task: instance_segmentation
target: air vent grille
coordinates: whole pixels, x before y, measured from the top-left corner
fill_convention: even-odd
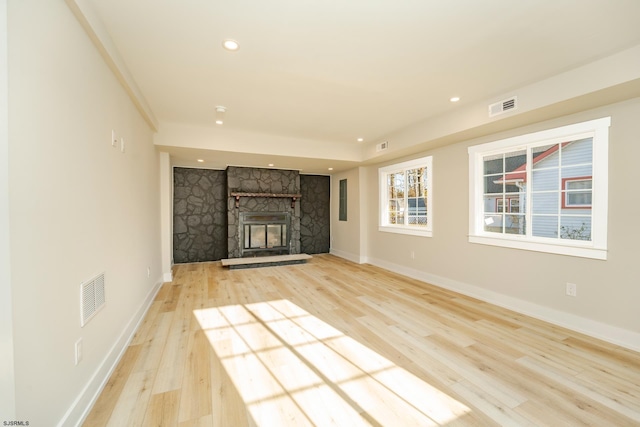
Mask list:
[[[386,150],[388,147],[388,141],[385,141],[376,145],[376,152],[378,152]]]
[[[105,303],[105,276],[103,272],[97,276],[81,285],[81,326],[84,326],[98,311]]]
[[[508,99],[489,105],[489,116],[491,117],[513,110],[517,108],[517,97],[514,96]]]

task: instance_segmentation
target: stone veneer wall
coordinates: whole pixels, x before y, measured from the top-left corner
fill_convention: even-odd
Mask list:
[[[227,234],[228,258],[240,258],[240,240],[241,236],[239,220],[239,212],[291,212],[291,254],[300,254],[300,200],[296,201],[295,208],[291,209],[291,198],[242,197],[238,208],[234,207],[236,202],[234,198],[228,197],[227,202]],[[300,177],[298,171],[286,170],[234,167],[230,166],[227,170],[227,194],[234,192],[254,193],[295,194],[300,194]]]
[[[239,231],[237,221],[240,212],[267,211],[290,212],[292,216],[292,253],[328,253],[330,246],[330,176],[301,175],[295,171],[230,167],[227,171],[186,168],[174,168],[174,191],[173,258],[175,263],[214,261],[229,257],[239,257]],[[296,204],[295,209],[291,209],[291,199],[242,198],[239,210],[235,209],[235,200],[228,197],[230,191],[276,193],[301,193],[302,197]],[[227,175],[230,172],[233,187],[227,185]],[[229,218],[233,218],[232,226],[228,226]],[[233,252],[228,249],[229,244],[234,248]],[[234,240],[231,244],[229,236]]]
[[[185,263],[220,260],[227,257],[227,237],[226,216],[227,202],[226,171],[217,170],[182,168],[174,168],[173,235],[173,257],[174,263]]]
[[[300,184],[302,197],[300,201],[301,216],[300,221],[301,252],[309,254],[328,253],[330,250],[330,176],[304,175],[300,175]]]

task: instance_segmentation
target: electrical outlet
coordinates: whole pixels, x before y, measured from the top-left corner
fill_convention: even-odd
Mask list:
[[[576,284],[567,282],[566,285],[566,295],[574,297],[578,296],[577,295],[577,286]]]
[[[125,140],[122,136],[120,139],[120,149],[121,153],[125,153]]]
[[[111,146],[116,148],[118,141],[115,130],[112,130],[111,135]]]
[[[83,355],[82,337],[75,342],[75,365],[77,365],[81,362]]]
[[[150,278],[150,276],[151,272],[150,267],[147,267],[147,277]]]

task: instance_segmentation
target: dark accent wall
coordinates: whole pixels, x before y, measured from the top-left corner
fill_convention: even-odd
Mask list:
[[[290,198],[242,197],[239,202],[239,207],[235,206],[236,202],[234,198],[229,197],[227,204],[228,213],[227,218],[227,230],[228,258],[240,258],[240,240],[241,236],[239,216],[239,212],[291,212],[291,253],[296,254],[300,253],[300,201],[296,201],[292,209]],[[288,170],[237,167],[229,166],[227,170],[227,178],[228,194],[233,192],[254,193],[292,194],[300,194],[300,176],[298,171]]]
[[[300,186],[302,197],[300,201],[300,208],[301,212],[300,223],[301,252],[309,254],[328,253],[330,249],[330,176],[304,175],[300,175]]]
[[[174,168],[173,233],[173,263],[184,263],[210,261],[239,257],[239,213],[260,211],[291,212],[291,222],[292,253],[328,253],[330,246],[330,176],[300,175],[298,171],[251,168],[229,167],[226,171],[188,168]],[[231,192],[290,194],[300,193],[303,197],[295,202],[295,207],[291,208],[291,198],[270,198],[254,197],[241,199],[239,208],[235,208],[235,199],[227,196]]]
[[[227,257],[227,232],[226,215],[227,201],[226,172],[218,170],[183,168],[174,168],[173,235],[173,257],[174,263],[183,263],[219,260]]]

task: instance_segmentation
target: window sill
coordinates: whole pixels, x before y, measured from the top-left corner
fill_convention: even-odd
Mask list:
[[[430,230],[419,229],[407,227],[395,226],[379,226],[378,230],[384,232],[396,233],[398,234],[413,235],[423,237],[432,237],[432,231]]]
[[[548,253],[601,260],[607,260],[607,250],[590,246],[568,245],[555,244],[535,241],[526,241],[521,238],[495,237],[469,235],[469,242],[472,243],[503,247],[517,249]]]

